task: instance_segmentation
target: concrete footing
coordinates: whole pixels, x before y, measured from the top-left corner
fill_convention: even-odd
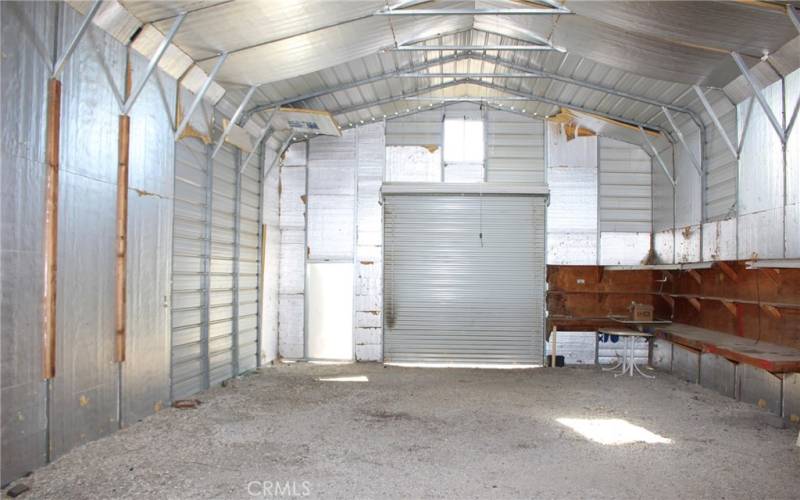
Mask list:
[[[710,353],[702,353],[700,356],[700,385],[732,398],[736,398],[736,374],[737,364],[721,356]]]

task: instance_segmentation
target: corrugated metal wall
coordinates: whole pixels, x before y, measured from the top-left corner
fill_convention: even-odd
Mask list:
[[[604,137],[599,138],[599,231],[604,232],[650,232],[652,226],[651,197],[651,165],[650,158],[644,150],[639,147]]]
[[[263,166],[265,172],[261,197],[262,201],[262,247],[261,251],[262,261],[261,295],[260,312],[261,316],[260,351],[262,365],[274,361],[278,355],[279,286],[280,270],[281,235],[279,215],[280,211],[280,168],[275,160],[277,153],[265,147]]]
[[[545,201],[543,197],[504,195],[389,195],[384,197],[386,248],[384,273],[386,302],[384,351],[385,359],[391,362],[497,363],[542,363],[543,336],[545,249]]]
[[[477,119],[484,118],[486,126],[486,177],[489,182],[515,182],[541,184],[545,183],[545,126],[543,121],[513,113],[494,109],[481,109],[480,105],[469,103],[457,103],[399,118],[388,120],[386,124],[386,146],[436,146],[441,150],[443,138],[442,133],[443,117],[468,115]],[[407,175],[401,178],[391,177],[386,181],[432,181],[440,179],[412,178]],[[392,172],[396,170],[389,165],[386,172]],[[418,169],[410,168],[408,174],[412,174]],[[390,160],[399,160],[390,156]],[[419,158],[418,163],[425,163]]]
[[[442,148],[442,123],[444,116],[444,107],[441,108],[417,113],[404,117],[396,119],[387,120],[385,130],[385,146],[415,146],[434,145]]]
[[[706,221],[726,219],[736,214],[738,162],[731,153],[719,131],[708,116],[704,112],[703,116],[707,135],[705,158],[706,187],[705,198]],[[738,143],[737,109],[723,96],[717,94],[715,100],[710,94],[708,97],[716,114],[734,145]]]
[[[207,159],[207,147],[199,139],[189,138],[181,141],[176,145],[174,203],[172,285],[171,351],[172,391],[173,398],[179,398],[198,391],[205,387],[206,330],[204,325],[206,321],[207,257],[208,252],[207,211],[209,205],[208,194],[210,183],[209,163]]]
[[[42,246],[44,203],[45,145],[45,123],[43,119],[46,115],[48,66],[25,26],[30,26],[43,47],[52,47],[55,34],[55,16],[56,4],[47,2],[1,2],[3,56],[0,60],[2,107],[2,163],[0,167],[0,201],[2,213],[0,248],[3,293],[0,297],[2,310],[0,328],[2,382],[0,411],[2,415],[2,457],[0,482],[4,484],[45,463],[47,459],[47,384],[42,378],[42,338],[43,250]],[[18,196],[28,192],[31,196]]]
[[[383,214],[380,195],[386,157],[385,138],[385,130],[382,123],[358,128],[356,141],[358,178],[357,193],[357,219],[355,309],[354,337],[356,361],[378,361],[382,359],[383,287],[382,273],[383,265]]]
[[[487,141],[487,181],[492,182],[514,182],[536,184],[546,184],[545,167],[545,141],[544,122],[512,113],[490,109],[486,111]]]
[[[280,171],[280,256],[278,353],[282,358],[297,359],[305,357],[304,322],[304,309],[306,234],[306,180],[307,142],[294,144],[288,151]]]
[[[93,25],[68,61],[61,76],[62,86],[58,253],[56,376],[48,382],[42,381],[42,258],[46,92],[49,60],[55,45],[60,54],[82,22],[82,17],[66,4],[51,2],[2,2],[2,92],[3,103],[2,176],[3,229],[0,246],[3,261],[2,330],[2,484],[12,480],[77,446],[132,423],[169,403],[169,284],[170,280],[174,142],[158,87],[150,80],[131,112],[129,194],[126,362],[114,363],[114,303],[118,118],[120,112],[100,62],[101,57],[118,89],[124,87],[126,47]],[[147,62],[137,53],[130,53],[134,81],[141,77]],[[174,106],[176,82],[161,73],[168,106]]]
[[[746,116],[753,98],[745,99],[734,106],[719,91],[708,91],[707,96],[734,148],[745,134],[738,162],[708,114],[702,113],[707,132],[705,190],[701,190],[698,176],[681,145],[663,146],[662,156],[669,165],[675,164],[677,185],[674,191],[654,162],[654,241],[658,260],[663,263],[747,259],[755,255],[762,259],[797,258],[800,254],[800,206],[797,201],[800,190],[800,152],[800,136],[794,131],[787,141],[785,156],[779,139],[764,112],[757,103],[753,106],[750,122],[745,133]],[[782,115],[784,101],[788,112],[800,93],[800,71],[796,71],[762,91],[776,116]],[[683,123],[683,132],[693,144],[700,140],[694,125]],[[701,206],[707,212],[701,215]]]
[[[261,161],[251,161],[244,173],[240,174],[241,156],[236,148],[224,146],[213,160],[210,156],[213,148],[194,138],[188,138],[178,142],[176,156],[174,240],[173,246],[172,383],[172,399],[183,398],[256,367],[258,363],[259,294],[258,283],[261,249],[260,223],[259,219],[261,192]]]
[[[598,137],[580,137],[568,141],[561,132],[559,124],[548,124],[548,159],[547,180],[550,196],[547,214],[547,241],[548,247],[547,262],[551,265],[565,264],[578,265],[593,265],[597,263],[599,238],[598,234],[597,177]]]

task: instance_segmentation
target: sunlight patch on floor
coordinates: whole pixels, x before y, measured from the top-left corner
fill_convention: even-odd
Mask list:
[[[616,445],[640,442],[652,444],[671,444],[672,440],[651,432],[641,427],[622,419],[592,419],[558,418],[559,423],[570,428],[590,440],[605,445]]]
[[[368,377],[364,375],[357,376],[350,376],[328,377],[321,377],[316,380],[324,382],[369,382]]]

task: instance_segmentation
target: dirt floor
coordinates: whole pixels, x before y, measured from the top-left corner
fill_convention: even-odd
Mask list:
[[[784,428],[781,420],[755,408],[660,373],[656,379],[618,378],[594,368],[569,368],[516,371],[382,367],[378,364],[332,365],[293,364],[271,367],[199,396],[203,403],[196,409],[167,409],[109,437],[81,446],[22,481],[32,488],[23,498],[253,498],[260,497],[393,498],[800,498],[800,450],[794,447],[798,431]],[[585,436],[572,428],[584,425],[598,431],[614,431]],[[355,380],[319,380],[340,377],[362,377]],[[616,443],[629,438],[651,442]],[[557,419],[587,419],[577,422]]]

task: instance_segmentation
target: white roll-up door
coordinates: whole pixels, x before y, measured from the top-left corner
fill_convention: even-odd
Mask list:
[[[384,189],[385,244],[384,291],[385,295],[384,354],[386,362],[409,363],[529,364],[541,364],[543,355],[543,328],[545,273],[545,213],[546,197],[542,194],[486,193],[399,193]]]

